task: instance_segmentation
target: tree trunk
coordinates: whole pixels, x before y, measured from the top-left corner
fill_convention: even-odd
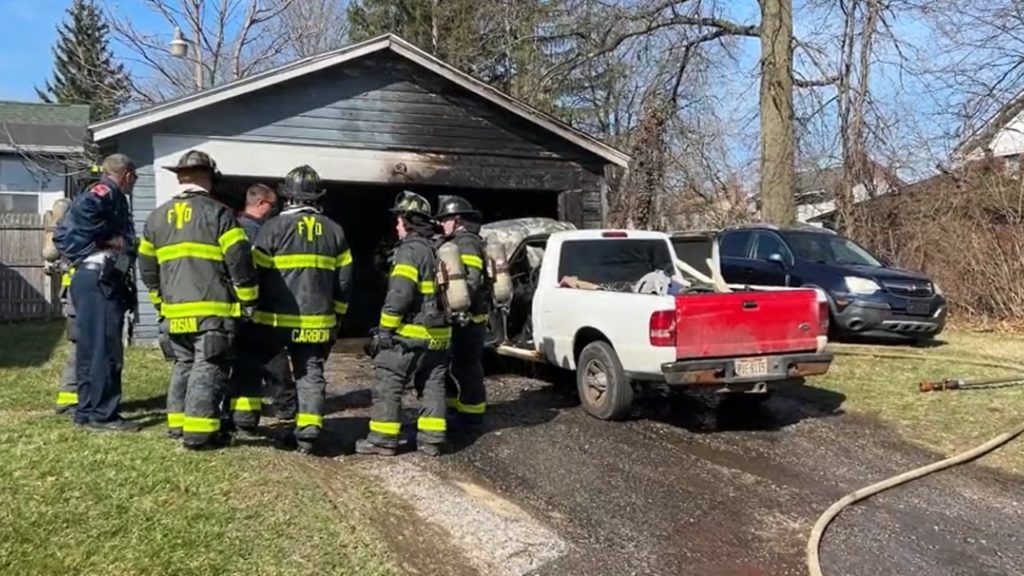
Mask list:
[[[794,145],[792,51],[792,0],[762,0],[761,45],[762,49],[761,64],[760,112],[761,132],[761,182],[760,186],[762,221],[778,225],[786,225],[795,222],[795,164]]]

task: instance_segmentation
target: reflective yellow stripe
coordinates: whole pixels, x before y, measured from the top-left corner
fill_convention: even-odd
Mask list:
[[[419,290],[421,294],[426,295],[433,295],[435,292],[435,283],[432,281],[424,281],[419,283]]]
[[[223,261],[223,254],[219,246],[190,242],[181,242],[156,249],[156,256],[159,264],[172,260],[184,258],[193,258],[217,261]]]
[[[182,427],[184,433],[210,433],[217,432],[220,428],[221,421],[217,418],[209,418],[191,417],[185,416]]]
[[[161,306],[161,314],[166,318],[171,319],[191,317],[213,316],[220,317],[239,317],[241,312],[240,303],[232,303],[208,301],[200,301],[198,302],[176,303],[163,303]]]
[[[138,250],[139,254],[152,257],[156,255],[156,250],[154,245],[150,241],[146,239],[141,239]]]
[[[466,255],[464,254],[459,257],[464,265],[479,269],[483,269],[483,262],[481,258],[477,256],[473,255]]]
[[[273,256],[272,261],[272,267],[279,269],[310,268],[316,268],[330,270],[336,269],[336,258],[312,254],[290,254],[288,255]]]
[[[253,260],[256,266],[267,268],[271,268],[273,266],[273,262],[272,258],[263,251],[259,249],[253,249],[252,254]]]
[[[379,421],[371,419],[369,424],[369,428],[371,432],[389,436],[399,436],[401,429],[401,422],[389,422]]]
[[[180,428],[183,426],[185,418],[185,413],[174,412],[176,413],[167,413],[167,424],[169,428]]]
[[[419,280],[418,269],[410,265],[402,264],[396,264],[392,270],[391,276],[399,276],[410,280],[416,284]]]
[[[406,324],[399,327],[397,331],[398,335],[408,338],[427,340],[447,340],[451,338],[451,327],[437,328],[427,328],[421,325],[411,324]]]
[[[348,304],[344,302],[338,301],[334,301],[334,310],[336,314],[346,314],[348,309]]]
[[[351,264],[353,260],[351,250],[346,250],[336,258],[336,266],[338,268],[347,266]]]
[[[262,399],[258,397],[238,397],[230,400],[230,410],[234,411],[257,412],[261,410],[262,406]]]
[[[75,392],[59,392],[57,398],[56,402],[57,406],[63,406],[76,405],[78,402],[78,394]]]
[[[261,311],[257,311],[253,316],[253,322],[260,324],[275,327],[310,329],[323,329],[335,326],[337,317],[333,314],[327,315],[297,315],[281,314]]]
[[[423,416],[418,417],[418,429],[421,431],[442,433],[446,431],[446,420],[443,418]]]
[[[230,247],[240,242],[247,241],[246,235],[243,229],[238,226],[227,231],[218,237],[218,242],[222,251],[226,253]]]
[[[323,417],[319,415],[301,412],[297,414],[296,421],[296,428],[303,428],[308,426],[321,427],[323,426]]]
[[[157,305],[162,304],[163,301],[160,295],[159,291],[152,290],[148,292],[149,297],[152,303]]]
[[[487,323],[489,316],[486,314],[480,314],[476,315],[471,315],[471,322],[478,324]]]
[[[242,302],[249,302],[257,299],[258,295],[258,286],[245,287],[235,286],[234,289],[237,296]]]
[[[446,398],[446,403],[447,407],[453,409],[457,409],[459,402],[457,398],[453,398],[449,397],[450,398]]]
[[[399,316],[386,313],[382,312],[380,318],[380,327],[391,329],[397,328],[401,322],[401,317]]]
[[[486,407],[486,403],[472,404],[465,404],[459,401],[456,407],[458,412],[468,414],[472,414],[476,415],[485,413]]]
[[[71,275],[69,272],[65,272],[61,277],[61,286],[64,287],[69,287],[71,283]]]

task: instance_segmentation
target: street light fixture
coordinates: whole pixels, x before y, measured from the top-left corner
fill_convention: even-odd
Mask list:
[[[197,91],[202,91],[204,88],[204,76],[202,62],[202,55],[198,43],[194,43],[184,37],[180,27],[175,27],[173,37],[169,45],[170,52],[175,58],[187,59],[190,49],[194,47],[193,53],[194,69],[194,78]]]

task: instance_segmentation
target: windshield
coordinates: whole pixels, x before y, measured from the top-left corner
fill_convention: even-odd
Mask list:
[[[801,259],[819,263],[846,265],[858,265],[880,267],[884,265],[866,250],[847,238],[823,233],[787,233],[787,239],[789,244],[796,256]]]

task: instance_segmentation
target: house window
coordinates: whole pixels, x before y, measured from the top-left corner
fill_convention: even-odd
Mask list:
[[[39,213],[39,203],[37,194],[0,193],[0,213]]]

